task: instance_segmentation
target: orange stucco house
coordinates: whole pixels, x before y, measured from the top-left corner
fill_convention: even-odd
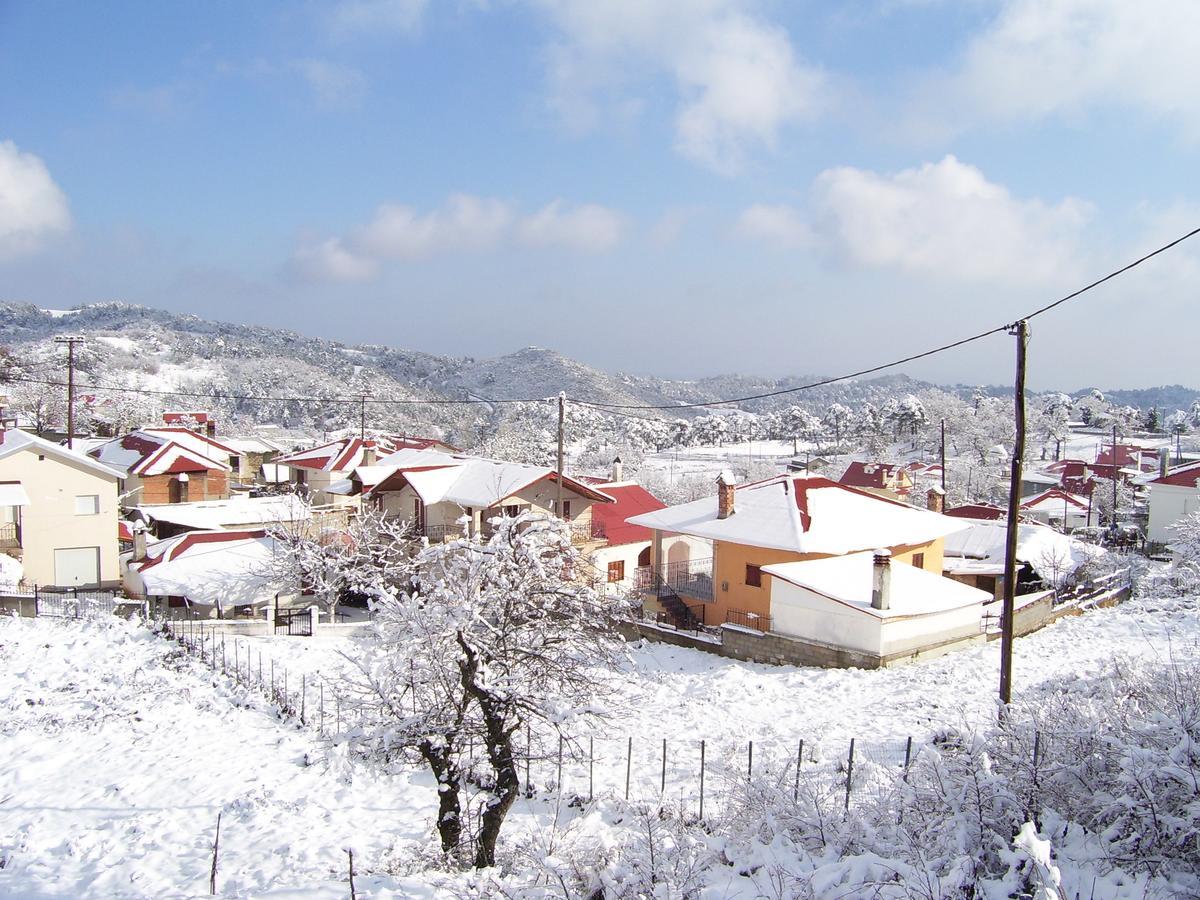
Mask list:
[[[762,568],[778,564],[838,557],[860,552],[888,549],[894,562],[911,565],[941,577],[945,536],[964,529],[963,521],[901,503],[820,477],[789,474],[754,483],[734,485],[732,476],[724,472],[718,480],[718,496],[634,516],[628,522],[652,529],[651,565],[641,576],[648,604],[686,624],[722,625],[726,622],[770,631],[773,577]],[[711,541],[712,550],[710,558],[663,557],[663,535],[675,533]]]

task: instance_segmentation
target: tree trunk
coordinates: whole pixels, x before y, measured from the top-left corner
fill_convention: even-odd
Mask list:
[[[443,852],[450,853],[458,848],[461,838],[462,828],[460,798],[460,776],[450,757],[450,753],[447,749],[436,747],[428,742],[421,742],[420,751],[435,776],[438,783],[439,807],[437,825]]]
[[[476,837],[476,854],[474,864],[476,868],[494,867],[496,844],[504,821],[519,792],[519,776],[512,745],[512,727],[508,726],[505,711],[506,702],[492,694],[478,682],[479,659],[476,651],[467,644],[460,633],[457,639],[465,654],[460,666],[461,681],[465,691],[477,701],[486,733],[488,758],[495,776],[495,786],[491,791],[492,796],[481,813],[479,832]]]

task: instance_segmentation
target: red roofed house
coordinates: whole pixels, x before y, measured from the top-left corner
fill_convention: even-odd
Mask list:
[[[1158,466],[1159,458],[1159,451],[1132,445],[1115,444],[1106,446],[1098,453],[1096,459],[1096,464],[1107,466],[1115,465],[1120,468],[1132,468],[1140,471],[1152,471]]]
[[[215,436],[216,430],[216,423],[208,411],[175,411],[163,413],[162,417],[164,425],[175,427],[181,427],[209,437]]]
[[[1169,544],[1174,537],[1168,526],[1200,510],[1200,461],[1178,467],[1149,482],[1149,518],[1147,538],[1153,542]]]
[[[966,522],[818,477],[784,475],[751,484],[734,485],[732,476],[724,472],[718,482],[718,496],[638,515],[629,522],[653,530],[647,603],[660,606],[683,626],[700,617],[705,625],[747,626],[805,644],[808,661],[823,664],[877,666],[939,646],[978,639],[985,593],[942,578],[945,536],[969,527]],[[663,552],[665,534],[679,534],[712,541],[712,558],[674,565]],[[894,575],[896,591],[872,588],[877,580],[891,584]],[[824,564],[834,558],[848,560],[843,564]],[[776,602],[777,587],[787,599]]]
[[[611,591],[626,592],[637,587],[639,570],[649,571],[653,531],[644,526],[625,521],[637,515],[666,508],[665,504],[637,482],[601,479],[594,486],[616,502],[609,504],[597,504],[592,507],[592,535],[606,542],[591,553],[591,558]],[[681,535],[665,536],[663,551],[670,562],[686,562],[690,557],[711,557],[711,547],[708,542]],[[619,465],[614,472],[614,480],[620,477]]]
[[[402,449],[398,442],[421,440],[412,438],[397,438],[384,436],[364,440],[357,437],[349,437],[325,443],[309,449],[297,451],[274,458],[274,464],[288,467],[291,473],[290,482],[308,495],[313,504],[348,504],[349,480],[351,473],[360,466],[373,466],[380,456]]]
[[[123,477],[120,487],[122,505],[133,506],[224,499],[229,497],[230,454],[234,452],[217,442],[184,429],[163,428],[138,430],[94,448],[89,455],[122,473]]]
[[[966,504],[944,510],[944,514],[951,517],[978,520],[991,521],[1005,519],[1007,515],[1006,509],[992,504],[979,503],[977,504]]]
[[[839,480],[842,485],[857,488],[892,499],[906,497],[913,487],[913,481],[908,466],[855,461],[850,463]]]
[[[1053,488],[1021,502],[1020,509],[1024,516],[1066,531],[1089,524],[1090,512],[1090,502],[1088,498],[1074,495],[1057,488]]]

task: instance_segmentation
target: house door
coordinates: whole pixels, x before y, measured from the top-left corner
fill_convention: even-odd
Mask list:
[[[55,586],[74,587],[100,584],[100,547],[84,547],[82,548],[56,549],[54,553],[54,565],[55,571],[54,582]]]

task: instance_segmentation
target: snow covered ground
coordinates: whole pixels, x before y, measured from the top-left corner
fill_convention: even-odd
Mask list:
[[[0,621],[0,751],[7,763],[0,773],[0,894],[11,896],[189,896],[206,894],[217,813],[223,812],[218,887],[227,896],[346,897],[346,846],[355,849],[359,896],[441,896],[446,876],[422,869],[423,848],[430,847],[433,787],[423,771],[390,772],[346,759],[342,749],[285,720],[256,691],[239,686],[137,624],[8,619]],[[585,814],[555,807],[552,790],[515,806],[503,841],[515,853],[553,843],[555,816],[561,827],[575,815],[592,827],[619,834],[628,737],[633,737],[632,799],[658,797],[663,739],[668,739],[667,799],[690,809],[695,801],[698,741],[705,738],[710,761],[744,760],[747,741],[755,741],[755,768],[780,766],[803,737],[807,759],[840,757],[852,736],[869,759],[902,752],[904,737],[922,739],[938,729],[984,726],[994,715],[999,646],[992,644],[908,667],[877,671],[778,668],[741,663],[665,645],[634,645],[623,671],[612,675],[614,720],[593,733],[595,793],[607,798]],[[1015,672],[1018,691],[1063,690],[1102,671],[1116,658],[1194,653],[1200,621],[1194,602],[1132,602],[1062,622],[1016,642]],[[354,642],[277,638],[240,639],[225,646],[228,668],[236,657],[253,681],[260,652],[293,687],[305,672],[311,719],[319,678],[347,669]],[[706,897],[760,896],[762,883],[731,868],[720,884],[710,883]],[[563,768],[567,793],[588,794],[587,762],[568,759]],[[557,777],[552,749],[532,767],[534,782],[546,786]],[[715,773],[709,785],[709,811],[724,802]],[[457,878],[459,895],[488,896]],[[326,695],[327,726],[333,731],[333,701]]]

